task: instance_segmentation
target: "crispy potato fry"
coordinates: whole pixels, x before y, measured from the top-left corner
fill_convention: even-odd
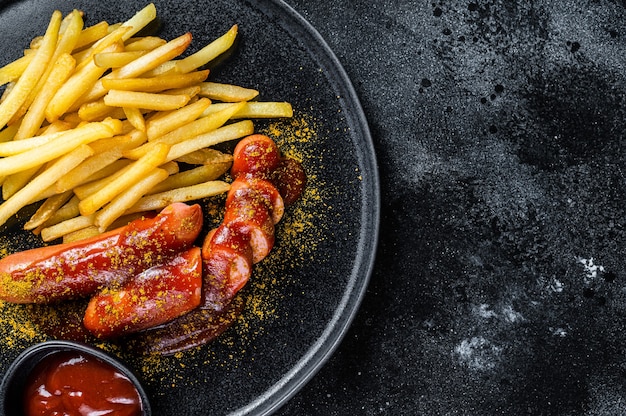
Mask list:
[[[133,127],[140,131],[145,132],[146,128],[145,120],[142,113],[140,109],[135,107],[123,107],[123,111],[127,119]]]
[[[108,204],[101,210],[96,213],[94,225],[97,226],[100,232],[104,232],[114,221],[122,215],[153,187],[167,178],[169,174],[166,170],[157,168],[147,174],[141,179],[136,182],[119,194]]]
[[[25,115],[18,131],[14,140],[19,140],[34,135],[41,125],[45,118],[45,111],[50,101],[58,90],[69,77],[75,68],[75,60],[68,54],[62,54],[55,62],[51,68],[51,71],[45,82],[45,88],[42,87],[29,107]]]
[[[186,74],[163,75],[154,77],[144,78],[102,79],[103,87],[109,90],[119,90],[149,92],[157,92],[177,88],[183,88],[195,85],[203,81],[208,77],[209,71],[206,70],[202,71],[197,71]]]
[[[15,214],[22,208],[38,199],[39,194],[53,184],[58,178],[62,176],[77,165],[84,159],[93,154],[93,150],[87,145],[81,145],[65,155],[43,172],[18,191],[10,198],[0,205],[0,223],[6,222],[11,216]]]
[[[218,195],[227,192],[231,188],[229,183],[221,181],[210,181],[183,188],[179,188],[172,190],[142,197],[138,202],[126,211],[126,214],[130,214],[140,212],[159,210],[165,207],[175,201],[182,202],[187,202]]]
[[[22,74],[26,69],[35,56],[35,54],[29,54],[9,63],[0,69],[0,86],[12,82],[16,81]]]
[[[17,123],[10,126],[7,126],[4,130],[0,130],[0,144],[3,143],[13,140],[21,124]]]
[[[94,151],[94,155],[88,158],[62,178],[59,179],[55,185],[56,192],[63,192],[74,188],[82,184],[108,176],[114,172],[102,171],[106,168],[122,158],[122,154],[124,150],[135,147],[145,141],[145,135],[138,130],[130,134],[122,136],[118,136],[108,139],[104,139],[91,143],[90,146]],[[115,169],[119,170],[122,166],[118,163]],[[129,161],[123,161],[122,165],[126,165],[130,163]],[[97,177],[98,171],[103,176]]]
[[[129,166],[125,173],[86,198],[79,203],[79,209],[82,215],[91,215],[126,189],[139,179],[144,177],[150,171],[165,162],[169,149],[168,145],[159,144],[144,156]]]
[[[233,25],[228,32],[223,35],[196,52],[181,60],[176,62],[176,68],[179,73],[188,73],[208,63],[228,50],[233,44],[237,36],[238,30],[238,25]]]
[[[2,198],[5,200],[9,199],[12,196],[30,181],[43,167],[41,166],[35,166],[35,167],[19,172],[9,175],[5,177],[2,183]]]
[[[76,241],[82,240],[99,235],[100,233],[99,228],[93,225],[62,235],[62,243],[70,243]]]
[[[228,170],[231,165],[230,163],[217,163],[213,164],[204,165],[172,175],[158,184],[152,187],[145,195],[150,195],[173,190],[179,188],[183,188],[201,183],[215,180],[224,174]]]
[[[211,100],[204,98],[206,99],[201,99],[177,110],[167,113],[160,117],[151,117],[146,123],[146,133],[149,140],[153,140],[191,122],[196,119],[211,105]]]
[[[0,159],[0,176],[3,176],[22,171],[41,165],[65,154],[80,146],[102,138],[111,137],[116,133],[115,129],[103,122],[91,123],[75,129],[59,133],[55,140],[50,141],[40,146],[27,151]]]
[[[237,113],[232,116],[233,119],[252,118],[289,118],[293,117],[293,109],[290,103],[286,102],[247,102]],[[204,117],[214,113],[222,110],[230,104],[227,103],[216,103],[207,108],[203,114]]]
[[[103,75],[107,68],[98,67],[92,60],[85,65],[77,69],[67,81],[59,88],[50,101],[45,111],[46,118],[50,123],[60,118],[64,113],[68,111],[77,100],[90,89],[93,84]],[[122,47],[119,43],[115,43],[107,48],[106,51],[120,51]]]
[[[58,194],[48,198],[37,210],[25,224],[24,227],[25,230],[33,230],[46,222],[62,206],[72,198],[73,193],[71,190],[60,194]]]
[[[77,50],[92,44],[109,34],[109,24],[105,21],[101,21],[94,25],[83,29],[80,33],[74,48]]]
[[[235,114],[240,110],[244,103],[234,103],[220,111],[212,114],[209,116],[203,117],[179,127],[168,133],[155,139],[155,141],[165,143],[172,145],[212,131],[222,126]]]
[[[143,37],[131,38],[125,45],[125,50],[130,52],[141,51],[147,51],[155,49],[167,43],[167,41],[159,37],[153,36],[147,36]]]
[[[47,242],[55,240],[62,237],[67,234],[90,227],[94,223],[95,215],[91,215],[87,216],[78,216],[48,227],[41,229],[41,237],[43,241]]]
[[[224,142],[238,139],[254,133],[254,128],[253,123],[249,120],[244,120],[239,122],[228,125],[214,131],[201,135],[189,140],[173,145],[170,150],[167,156],[167,160],[174,160],[199,149],[212,146]]]
[[[203,82],[200,84],[201,88],[200,95],[214,100],[226,102],[232,102],[249,101],[257,97],[259,93],[258,90],[243,87],[235,85],[211,82]]]
[[[185,95],[172,95],[140,92],[115,90],[111,90],[104,96],[104,104],[115,107],[126,107],[139,108],[162,111],[174,110],[185,106],[189,101],[190,97]]]
[[[128,64],[129,63],[146,54],[148,52],[143,50],[135,51],[130,51],[126,50],[122,52],[115,52],[99,53],[94,55],[94,63],[98,66],[104,68],[118,68]]]
[[[231,164],[233,160],[233,156],[211,148],[203,148],[190,153],[189,153],[178,158],[176,160],[180,162],[193,165],[210,164]]]
[[[60,12],[55,11],[52,16],[42,44],[23,73],[18,79],[8,95],[0,104],[0,129],[3,128],[20,108],[30,93],[36,86],[39,79],[44,72],[55,49],[62,17]]]

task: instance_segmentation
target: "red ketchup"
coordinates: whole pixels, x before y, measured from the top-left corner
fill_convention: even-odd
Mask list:
[[[69,415],[94,416],[98,415],[139,416],[142,410],[140,396],[133,384],[128,378],[112,366],[96,358],[84,353],[66,351],[53,354],[45,358],[36,366],[27,383],[24,399],[25,415]]]

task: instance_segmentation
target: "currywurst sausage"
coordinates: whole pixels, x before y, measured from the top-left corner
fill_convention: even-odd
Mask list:
[[[13,254],[0,260],[0,299],[15,303],[48,303],[91,295],[102,288],[122,285],[129,279],[150,267],[163,263],[167,259],[191,247],[201,231],[203,216],[199,205],[190,206],[182,203],[174,203],[164,209],[156,217],[138,219],[125,226],[92,238],[75,242],[33,249]]]

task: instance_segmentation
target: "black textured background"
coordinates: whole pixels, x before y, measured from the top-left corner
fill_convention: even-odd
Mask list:
[[[382,210],[381,238],[374,275],[360,312],[339,349],[317,376],[278,413],[282,415],[483,415],[506,414],[559,415],[626,415],[626,271],[624,265],[625,242],[625,170],[626,15],[624,2],[603,0],[526,1],[496,0],[427,1],[387,0],[320,1],[290,0],[290,4],[316,27],[343,63],[358,92],[370,124],[380,165]]]

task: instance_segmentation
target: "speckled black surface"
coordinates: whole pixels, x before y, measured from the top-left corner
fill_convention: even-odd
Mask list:
[[[626,91],[626,7],[623,2],[603,0],[525,1],[492,0],[438,1],[289,1],[318,30],[339,58],[355,86],[371,128],[380,170],[382,211],[381,232],[376,265],[365,299],[346,337],[329,361],[301,391],[276,413],[282,415],[485,415],[508,414],[551,415],[617,415],[626,413],[625,354],[626,271],[624,267],[625,121],[623,98]]]
[[[381,238],[374,275],[360,312],[338,351],[310,384],[281,410],[280,415],[496,415],[626,415],[625,352],[626,271],[625,266],[625,171],[626,15],[624,1],[512,1],[506,0],[313,2],[294,0],[290,3],[315,26],[337,54],[355,84],[370,123],[380,166],[382,189]]]

